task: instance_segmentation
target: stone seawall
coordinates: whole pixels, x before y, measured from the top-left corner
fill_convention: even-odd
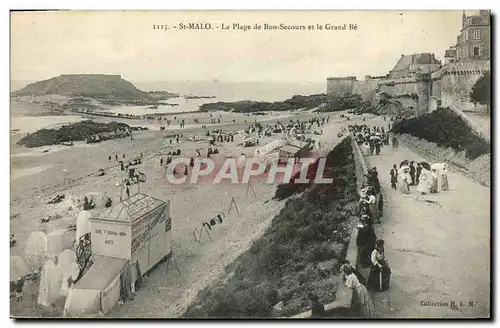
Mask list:
[[[353,302],[354,291],[345,286],[342,282],[338,287],[336,296],[334,302],[324,305],[325,311],[329,314],[336,317],[340,316],[345,317],[349,317],[351,313],[352,302]],[[356,167],[357,190],[359,194],[365,180],[365,176],[368,172],[368,168],[365,160],[357,143],[354,138],[350,136],[353,154]],[[358,231],[355,226],[352,230],[350,240],[347,249],[345,259],[357,267],[358,257],[358,250],[356,241]],[[311,310],[290,317],[296,319],[301,319],[310,318],[312,314]]]

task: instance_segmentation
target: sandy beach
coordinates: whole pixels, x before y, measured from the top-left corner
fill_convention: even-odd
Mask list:
[[[169,150],[181,148],[184,156],[195,156],[195,150],[199,148],[205,152],[209,145],[204,141],[187,141],[190,136],[203,136],[204,132],[199,126],[210,122],[209,113],[199,113],[197,117],[201,124],[185,124],[181,143],[171,145],[166,137],[171,131],[180,131],[174,126],[165,132],[155,130],[134,132],[133,141],[128,138],[111,140],[96,144],[75,143],[73,147],[59,145],[28,149],[15,144],[22,135],[12,136],[11,141],[11,231],[19,243],[11,249],[11,254],[23,256],[26,240],[30,233],[38,230],[64,228],[75,221],[69,214],[48,224],[40,224],[40,219],[54,212],[54,206],[45,203],[57,194],[64,194],[68,197],[82,197],[89,192],[104,192],[115,202],[120,200],[121,187],[117,186],[122,175],[114,156],[133,158],[143,154],[144,159],[138,170],[147,174],[147,181],[140,185],[140,191],[155,197],[170,201],[173,232],[173,250],[182,274],[178,275],[177,270],[170,270],[165,275],[165,263],[150,274],[134,300],[117,307],[110,313],[110,317],[135,317],[180,316],[200,289],[215,278],[228,264],[265,231],[274,216],[283,207],[283,202],[271,201],[277,186],[261,182],[252,186],[256,194],[247,193],[247,186],[220,184],[186,185],[181,189],[171,189],[167,183],[158,159]],[[279,120],[285,122],[292,118],[303,120],[319,116],[330,116],[329,124],[321,127],[324,131],[323,135],[309,135],[322,143],[324,152],[330,151],[341,139],[336,135],[347,122],[337,113],[318,114],[307,112],[293,113],[275,113],[256,119],[271,124]],[[203,222],[222,211],[227,215],[225,222],[212,232],[213,242],[205,239],[198,243],[193,239],[193,230],[200,227]],[[22,302],[13,304],[12,315],[46,315],[47,311],[36,306],[36,289],[27,287],[27,294]],[[251,117],[242,114],[220,113],[221,123],[207,128],[222,128],[226,131],[240,131],[253,121],[255,116]],[[217,144],[221,155],[237,156],[243,152],[250,156],[257,147],[241,148],[242,137],[237,135],[234,142]],[[239,212],[228,213],[231,196],[235,199]],[[260,146],[276,139],[275,135],[261,138]],[[100,177],[95,174],[100,167],[105,169],[105,176]],[[131,194],[137,192],[137,185],[132,185]],[[361,118],[354,116],[350,124]],[[34,313],[32,307],[39,309],[40,313]],[[143,127],[148,122],[136,122]],[[179,114],[178,120],[185,118]],[[105,121],[103,117],[95,121]]]

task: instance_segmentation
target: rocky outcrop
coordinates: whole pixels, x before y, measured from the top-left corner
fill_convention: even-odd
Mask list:
[[[408,97],[398,97],[395,99],[389,95],[385,93],[377,94],[371,103],[366,102],[355,112],[359,114],[364,113],[370,113],[378,115],[382,115],[397,116],[407,117],[411,116],[415,114],[416,103],[414,99],[409,94]]]
[[[88,74],[75,74],[73,75],[63,75],[46,80],[30,84],[23,89],[13,92],[11,96],[38,96],[54,94],[72,97],[82,97],[111,99],[145,99],[158,97],[158,93],[147,93],[138,89],[129,81],[122,79],[120,75]],[[164,96],[164,94],[159,95]]]
[[[128,124],[114,122],[106,123],[97,123],[89,120],[71,124],[65,125],[58,129],[42,129],[26,136],[18,142],[19,145],[23,145],[30,148],[35,147],[59,144],[62,142],[83,141],[92,136],[99,135],[100,140],[105,140],[115,138],[118,136],[125,136],[125,133],[119,133],[119,131],[125,131],[131,128]]]
[[[204,104],[200,107],[200,111],[205,112],[215,110],[230,111],[246,113],[250,113],[268,111],[283,111],[301,109],[311,109],[327,102],[327,94],[317,94],[306,96],[296,95],[291,98],[281,102],[264,102],[250,101],[228,102],[221,102]]]

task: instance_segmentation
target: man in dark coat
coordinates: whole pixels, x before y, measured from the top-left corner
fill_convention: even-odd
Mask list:
[[[411,161],[409,165],[410,169],[410,172],[409,172],[411,179],[411,184],[409,185],[415,185],[415,176],[416,170],[414,165],[414,161]]]
[[[396,165],[394,163],[393,167],[390,172],[391,178],[391,188],[395,190],[397,190],[397,182],[398,170]]]
[[[418,186],[419,183],[419,178],[422,170],[422,166],[418,163],[417,162],[416,174],[415,181]]]

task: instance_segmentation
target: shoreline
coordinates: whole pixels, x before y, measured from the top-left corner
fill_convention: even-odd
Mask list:
[[[204,130],[186,127],[182,132],[185,138],[178,144],[169,145],[162,131],[142,131],[135,134],[134,140],[116,139],[89,146],[69,147],[42,147],[54,149],[44,154],[40,149],[30,151],[25,148],[16,149],[15,153],[40,153],[41,156],[11,156],[11,169],[19,169],[11,191],[11,212],[18,214],[10,222],[12,232],[19,243],[10,249],[11,255],[24,256],[24,246],[30,233],[42,229],[39,219],[50,214],[55,210],[45,203],[56,194],[64,194],[68,197],[84,195],[88,192],[102,192],[117,201],[121,190],[115,184],[122,174],[114,158],[114,154],[126,154],[127,160],[144,153],[144,161],[138,168],[147,174],[147,182],[141,185],[141,191],[152,196],[170,200],[172,204],[171,215],[174,229],[173,246],[177,260],[188,282],[176,276],[177,272],[169,272],[166,284],[163,280],[164,270],[156,270],[151,273],[144,288],[140,290],[135,301],[128,302],[112,311],[108,316],[121,313],[126,317],[129,312],[137,314],[134,308],[152,306],[151,313],[144,312],[143,316],[151,317],[164,311],[169,315],[180,315],[190,299],[218,272],[260,234],[255,234],[256,220],[263,224],[263,230],[270,218],[268,209],[281,207],[281,203],[267,206],[263,203],[274,195],[276,185],[254,184],[256,196],[250,199],[246,198],[246,186],[218,185],[190,185],[181,190],[171,190],[164,180],[164,170],[157,162],[169,149],[182,148],[184,156],[194,156],[197,148],[206,149],[209,145],[205,142],[188,141],[190,135],[204,135]],[[219,231],[213,231],[213,237],[218,239],[212,244],[199,244],[191,240],[193,229],[198,228],[204,214],[209,216],[228,208],[229,193],[235,197],[240,213],[237,217],[231,212],[227,225],[222,225]],[[252,154],[257,147],[241,148],[242,136],[233,142],[218,145],[221,156],[236,155],[242,152]],[[32,304],[24,305],[35,316],[39,310],[36,304],[36,286],[27,287],[26,302],[31,299]],[[68,223],[69,217],[51,222],[51,229],[64,228]],[[223,123],[228,131],[243,127],[243,121],[239,124]],[[171,295],[172,303],[157,302],[156,297],[165,297],[165,292]],[[331,124],[338,126],[342,124],[335,113],[331,115]],[[328,131],[322,138],[336,137],[335,127]],[[23,309],[17,306],[12,311],[12,315],[23,315]],[[48,163],[53,165],[42,172],[34,172],[33,167],[47,167]],[[96,175],[98,168],[105,168],[106,175],[100,178]],[[262,143],[269,143],[278,136],[263,138]],[[316,116],[309,113],[302,113],[300,119]],[[202,268],[213,271],[207,277]],[[151,288],[159,290],[151,296]],[[108,154],[113,156],[112,161],[108,161]],[[165,286],[160,289],[152,286]],[[134,185],[132,193],[136,190]]]

